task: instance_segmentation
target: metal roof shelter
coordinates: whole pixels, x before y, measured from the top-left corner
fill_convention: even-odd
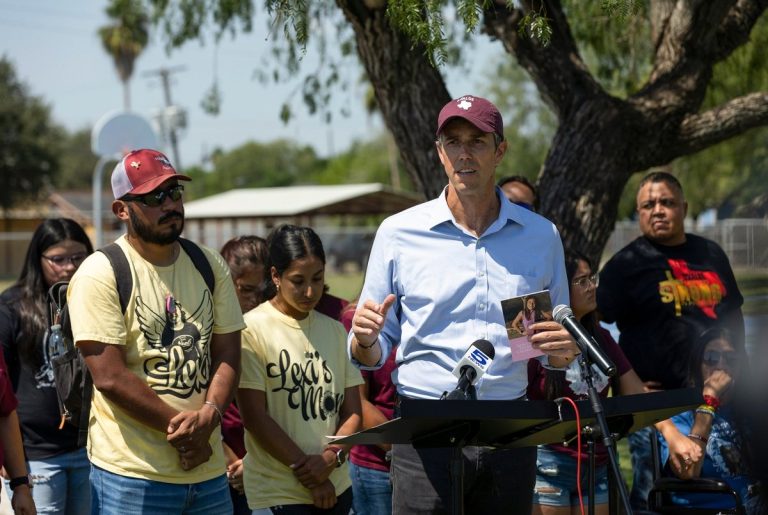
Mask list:
[[[333,228],[322,219],[332,216],[341,216],[343,225],[356,225],[349,222],[356,217],[390,215],[413,206],[423,201],[423,196],[414,193],[398,191],[379,183],[321,186],[303,186],[236,189],[185,203],[186,234],[196,241],[217,248],[232,237],[244,234],[266,235],[273,226],[286,222],[312,226],[322,237],[327,233],[339,231]]]
[[[329,215],[386,215],[398,212],[424,201],[420,195],[408,192],[399,192],[379,183],[320,186],[307,186],[237,189],[185,203],[185,215],[188,220],[208,218],[280,218],[287,217]]]

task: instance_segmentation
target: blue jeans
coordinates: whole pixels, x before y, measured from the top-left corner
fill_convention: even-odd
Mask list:
[[[650,440],[652,433],[652,427],[649,426],[628,435],[628,442],[631,455],[631,459],[633,471],[633,482],[630,494],[630,505],[635,510],[643,510],[647,509],[647,504],[648,496],[653,485],[653,465]]]
[[[33,487],[31,492],[39,514],[56,513],[72,515],[80,515],[88,512],[90,505],[90,491],[88,486],[90,466],[85,448],[76,450],[42,459],[27,461]],[[10,493],[9,482],[4,480],[6,491]]]
[[[539,445],[537,452],[537,464],[536,483],[533,498],[533,504],[561,507],[572,506],[579,506],[577,478],[577,460],[573,457],[564,453]],[[609,492],[607,464],[596,466],[595,475],[595,505],[605,504],[609,503]],[[585,506],[589,503],[588,472],[588,460],[582,460],[581,475],[582,494]]]
[[[193,484],[173,484],[118,475],[92,465],[91,474],[91,487],[92,497],[91,514],[122,515],[171,515],[178,514],[231,515],[233,510],[226,477],[224,474],[210,480]]]
[[[353,506],[355,515],[392,515],[392,489],[389,472],[365,467],[350,462],[349,467],[353,493]]]

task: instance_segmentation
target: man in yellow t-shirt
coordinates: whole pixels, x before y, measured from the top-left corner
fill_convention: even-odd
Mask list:
[[[181,181],[190,178],[176,173],[167,158],[157,151],[144,149],[128,153],[117,165],[112,173],[113,213],[127,225],[127,235],[116,241],[129,262],[133,287],[124,315],[121,309],[114,273],[106,255],[98,252],[89,257],[71,281],[68,300],[74,339],[93,377],[94,389],[89,422],[88,453],[91,465],[92,512],[159,514],[188,512],[232,513],[219,430],[222,412],[231,400],[240,365],[240,330],[245,327],[228,268],[216,251],[200,247],[216,281],[212,290],[178,240],[184,225]]]

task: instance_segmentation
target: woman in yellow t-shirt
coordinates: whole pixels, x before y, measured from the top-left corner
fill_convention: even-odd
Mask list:
[[[325,254],[320,239],[311,228],[284,225],[275,229],[268,238],[271,278],[277,294],[245,315],[247,328],[242,333],[242,373],[238,393],[238,403],[246,430],[246,456],[244,460],[244,485],[249,508],[279,514],[327,513],[347,515],[352,501],[351,484],[346,463],[347,446],[329,445],[327,436],[352,434],[360,428],[361,408],[358,386],[363,382],[360,372],[348,361],[346,350],[346,332],[340,323],[313,310],[324,292]]]

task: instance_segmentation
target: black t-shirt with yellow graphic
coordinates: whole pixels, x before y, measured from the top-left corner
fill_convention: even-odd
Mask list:
[[[692,234],[686,234],[686,243],[676,246],[656,245],[642,235],[612,257],[600,273],[600,284],[597,294],[598,309],[607,323],[616,322],[621,333],[619,344],[636,371],[643,381],[660,381],[664,389],[685,387],[689,353],[693,339],[705,329],[717,324],[732,330],[737,346],[743,346],[744,330],[741,308],[743,301],[727,256],[715,242]]]

